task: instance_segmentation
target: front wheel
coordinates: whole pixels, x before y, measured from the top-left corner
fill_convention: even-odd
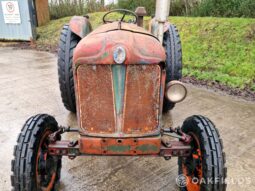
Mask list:
[[[179,157],[178,162],[179,170],[179,174],[178,178],[182,177],[186,180],[184,182],[180,187],[181,191],[226,191],[226,186],[225,181],[226,175],[225,158],[225,154],[223,151],[223,147],[222,140],[215,126],[208,118],[201,116],[193,116],[186,119],[183,124],[182,129],[183,132],[190,135],[192,138],[191,147],[192,145],[192,154],[188,157]]]
[[[49,144],[48,137],[49,135],[58,130],[58,125],[55,119],[51,116],[44,114],[34,116],[27,120],[22,129],[18,137],[17,144],[14,148],[14,159],[11,164],[12,168],[11,183],[15,191],[38,191],[36,190],[52,191],[56,190],[59,182],[60,177],[61,163],[61,157],[56,156],[52,156],[48,154],[47,149]]]

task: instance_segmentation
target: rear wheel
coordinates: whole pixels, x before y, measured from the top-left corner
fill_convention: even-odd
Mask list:
[[[163,44],[164,47],[166,52],[166,83],[167,83],[173,80],[178,80],[182,78],[182,50],[180,36],[178,31],[175,25],[170,24],[168,30],[164,33]],[[165,113],[174,108],[175,104],[164,98],[163,112]]]
[[[208,118],[201,116],[192,116],[184,121],[182,128],[182,132],[189,134],[193,139],[191,143],[192,147],[192,154],[188,157],[184,158],[180,156],[178,160],[179,170],[179,178],[181,176],[185,178],[185,184],[179,185],[181,187],[181,191],[225,191],[226,189],[225,179],[227,170],[225,166],[225,154],[223,151],[223,146],[222,141],[217,130],[212,122]]]
[[[73,71],[72,67],[73,61],[73,52],[80,40],[80,37],[79,37],[71,31],[69,25],[65,25],[62,30],[60,38],[58,56],[58,70],[59,82],[62,100],[66,109],[70,111],[75,113],[76,111],[75,93],[74,84]]]
[[[61,163],[61,157],[57,156],[53,156],[49,155],[47,151],[49,143],[48,138],[49,135],[58,130],[58,125],[55,119],[51,116],[44,114],[34,116],[27,120],[23,127],[19,136],[18,137],[17,144],[14,148],[14,160],[12,160],[12,171],[11,180],[12,186],[15,191],[33,191],[35,190],[52,191],[56,190],[60,179]]]

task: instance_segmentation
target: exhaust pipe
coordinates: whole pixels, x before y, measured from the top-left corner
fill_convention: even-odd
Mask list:
[[[155,17],[157,24],[158,22],[158,27],[157,34],[153,34],[156,36],[157,36],[161,43],[163,43],[164,26],[164,24],[167,20],[169,15],[170,7],[170,1],[172,0],[157,0],[156,3],[156,12]]]

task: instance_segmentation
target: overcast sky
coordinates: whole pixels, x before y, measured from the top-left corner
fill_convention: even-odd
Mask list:
[[[119,0],[105,0],[105,3],[106,5],[114,2],[115,3],[119,2],[117,1]],[[55,2],[55,0],[47,0],[50,2]],[[98,1],[99,1],[100,0],[98,0]]]
[[[105,0],[105,3],[106,5],[114,2],[115,3],[117,3],[118,0]]]

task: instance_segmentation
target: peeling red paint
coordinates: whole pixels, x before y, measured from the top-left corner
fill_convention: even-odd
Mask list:
[[[127,139],[113,138],[101,138],[85,137],[85,136],[80,138],[80,153],[92,155],[159,155],[160,151],[161,143],[161,139],[159,136],[155,137],[143,138],[131,138]]]
[[[81,41],[77,46],[74,53],[74,61],[76,68],[81,64],[115,64],[113,57],[113,53],[116,46],[122,46],[126,51],[126,59],[124,64],[157,64],[161,62],[164,62],[166,58],[165,51],[160,42],[154,37],[143,29],[137,26],[133,26],[129,28],[125,24],[127,30],[122,29],[120,30],[116,28],[115,23],[104,25],[97,30],[93,32],[83,39]]]
[[[92,27],[90,23],[88,18],[80,16],[74,16],[70,21],[69,25],[72,32],[76,34],[78,36],[82,38],[89,34],[92,30]]]

